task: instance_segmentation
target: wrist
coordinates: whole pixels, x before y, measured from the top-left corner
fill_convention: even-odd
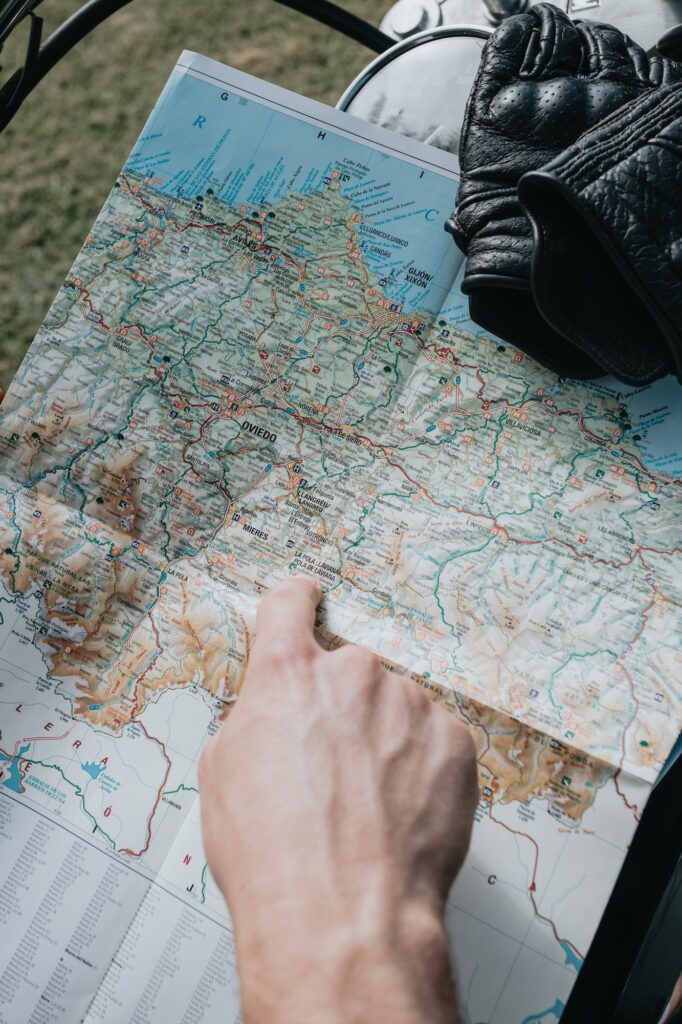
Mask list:
[[[366,906],[363,916],[321,912],[321,908],[291,908],[269,915],[267,928],[236,927],[237,952],[243,1013],[246,1024],[365,1024],[369,1020],[389,1020],[394,1024],[454,1024],[458,1023],[447,941],[441,915],[429,905],[407,904],[388,914],[377,913],[377,907]]]

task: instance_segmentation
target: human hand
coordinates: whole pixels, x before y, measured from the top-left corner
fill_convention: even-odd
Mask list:
[[[248,1024],[345,1024],[373,1021],[395,1024],[456,1024],[457,1016],[442,914],[447,894],[467,852],[477,795],[474,745],[464,725],[431,701],[416,684],[384,669],[372,653],[350,645],[330,653],[319,647],[312,632],[321,588],[310,580],[292,580],[279,585],[264,599],[258,611],[256,638],[239,701],[216,737],[204,748],[199,767],[203,836],[209,866],[226,899],[234,924],[244,1017]]]

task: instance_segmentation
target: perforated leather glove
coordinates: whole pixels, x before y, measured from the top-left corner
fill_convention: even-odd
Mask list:
[[[524,14],[509,18],[490,38],[483,51],[480,67],[467,107],[460,146],[461,183],[455,212],[447,226],[468,257],[462,289],[469,295],[472,320],[523,349],[560,374],[583,378],[601,375],[603,371],[585,351],[572,346],[554,331],[536,309],[530,290],[532,243],[531,227],[518,201],[517,188],[521,175],[552,160],[584,132],[625,103],[657,86],[668,74],[668,64],[660,59],[650,62],[643,50],[617,29],[607,25],[574,23],[555,6],[543,2]]]
[[[532,265],[533,294],[538,308],[557,331],[590,357],[627,384],[642,385],[673,371],[682,382],[682,83],[652,91],[612,115],[547,166],[522,178],[519,191],[533,224],[535,244]]]

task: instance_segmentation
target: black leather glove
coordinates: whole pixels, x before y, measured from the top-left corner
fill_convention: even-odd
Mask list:
[[[673,84],[647,93],[580,138],[576,144],[542,169],[522,177],[519,193],[535,229],[532,274],[533,295],[539,310],[558,332],[624,382],[639,386],[674,371],[682,382],[682,84]]]
[[[517,188],[521,175],[552,160],[584,132],[630,100],[652,89],[668,74],[668,64],[660,59],[650,62],[643,50],[617,29],[607,25],[573,22],[555,6],[543,2],[524,14],[509,18],[490,38],[483,51],[480,67],[467,107],[460,146],[461,179],[456,210],[447,226],[468,257],[462,290],[469,295],[472,320],[523,349],[560,374],[582,378],[602,375],[602,370],[591,357],[556,334],[535,307],[530,290],[532,242],[531,227],[518,201]]]

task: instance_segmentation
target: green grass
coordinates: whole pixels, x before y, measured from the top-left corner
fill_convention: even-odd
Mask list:
[[[333,105],[349,82],[374,54],[339,34],[269,0],[136,0],[111,18],[77,46],[34,91],[0,139],[0,386],[7,387],[182,49],[191,49]],[[40,7],[48,32],[80,5],[74,0],[46,0]],[[392,0],[344,0],[344,6],[377,25]],[[17,32],[2,52],[2,66],[7,72],[21,62],[24,32]]]

